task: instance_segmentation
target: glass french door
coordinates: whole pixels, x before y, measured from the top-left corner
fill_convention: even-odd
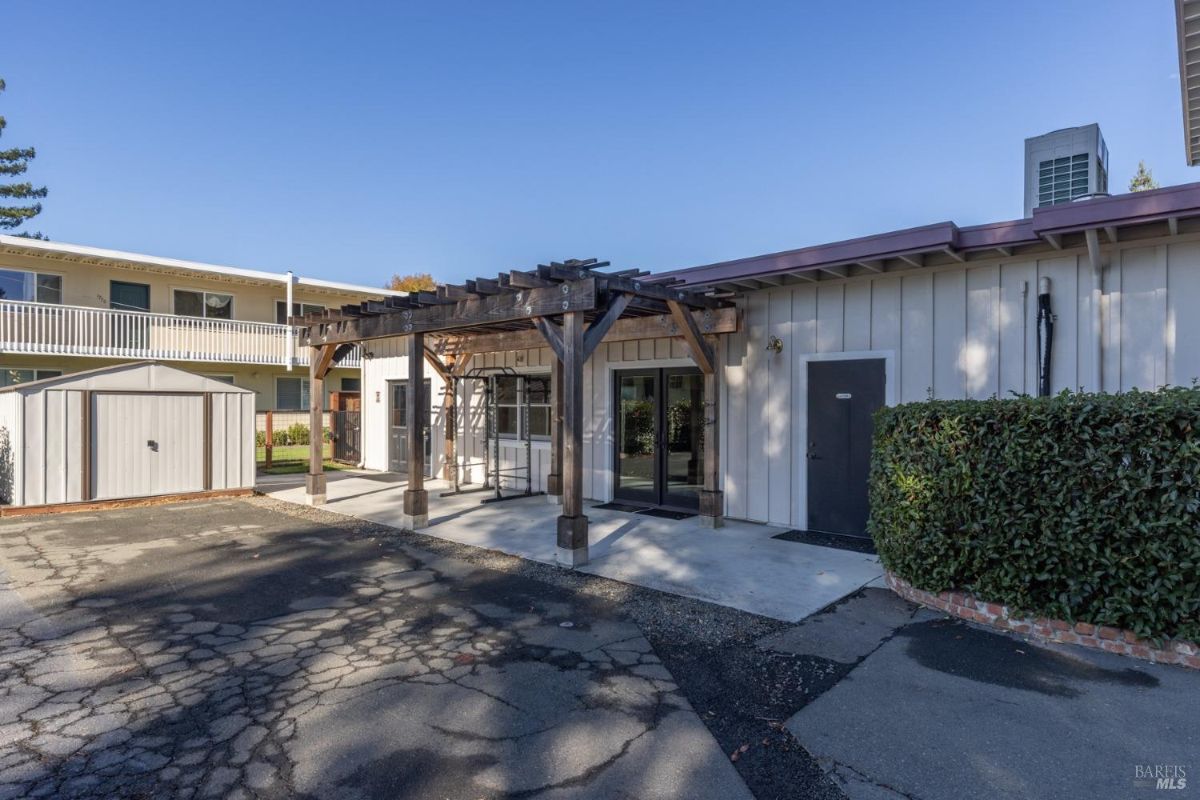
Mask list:
[[[619,500],[691,510],[698,508],[699,492],[703,486],[703,432],[704,394],[702,373],[692,368],[625,370],[616,372],[614,484],[614,497]]]
[[[388,381],[389,403],[389,472],[408,473],[407,380]],[[425,453],[425,477],[432,477],[431,437],[430,432],[428,406],[420,413]],[[431,379],[424,379],[424,393],[428,399],[431,388]]]

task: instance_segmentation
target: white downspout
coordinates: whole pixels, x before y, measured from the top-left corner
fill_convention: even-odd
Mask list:
[[[1092,384],[1096,392],[1103,392],[1103,319],[1101,306],[1103,291],[1103,269],[1097,229],[1087,229],[1085,235],[1092,275],[1091,305],[1092,317]]]
[[[296,332],[290,321],[293,311],[294,305],[293,301],[295,277],[293,271],[289,270],[286,274],[286,299],[285,320],[288,325],[286,347],[286,371],[292,371],[295,361]]]

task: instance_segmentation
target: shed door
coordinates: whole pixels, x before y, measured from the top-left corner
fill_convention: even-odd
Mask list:
[[[98,393],[92,396],[91,482],[94,499],[108,499],[200,491],[204,489],[204,403],[201,395],[112,394]]]

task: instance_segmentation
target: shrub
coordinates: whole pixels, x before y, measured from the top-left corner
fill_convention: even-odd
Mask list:
[[[294,445],[307,445],[309,442],[309,426],[302,423],[294,423],[286,429],[287,444]]]
[[[1055,397],[973,401],[931,401],[886,408],[877,412],[870,484],[871,530],[884,566],[919,588],[935,592],[957,588],[1024,613],[1127,628],[1144,638],[1179,637],[1200,641],[1200,389],[1174,389],[1113,395],[1064,393]]]
[[[265,447],[266,443],[266,435],[265,431],[258,430],[255,434],[255,442],[256,448],[260,449]]]

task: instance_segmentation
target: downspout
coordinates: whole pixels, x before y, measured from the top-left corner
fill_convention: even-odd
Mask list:
[[[1046,397],[1050,396],[1053,341],[1055,316],[1052,309],[1051,298],[1051,282],[1048,276],[1039,277],[1037,304],[1037,349],[1038,397]]]
[[[1095,392],[1103,392],[1103,320],[1101,307],[1103,291],[1103,269],[1097,229],[1085,230],[1085,235],[1092,275],[1091,305],[1092,317],[1092,384]]]
[[[292,371],[295,361],[296,333],[290,321],[294,307],[293,299],[294,293],[293,289],[295,280],[293,271],[289,270],[286,274],[286,296],[285,321],[287,325],[286,350],[285,362],[287,371]]]

